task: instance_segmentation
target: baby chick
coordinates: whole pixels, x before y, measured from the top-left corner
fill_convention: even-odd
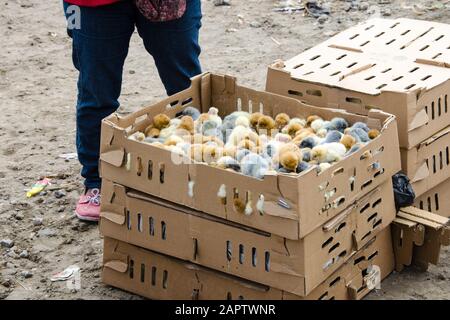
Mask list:
[[[370,141],[370,139],[367,132],[363,129],[358,127],[354,128],[353,127],[348,130],[347,133],[355,138],[357,142],[361,142],[366,143]]]
[[[379,136],[380,134],[379,130],[375,129],[371,129],[370,131],[369,129],[368,136],[371,140],[372,140]]]
[[[313,151],[309,148],[303,148],[302,150],[301,148],[302,155],[303,153],[303,157],[302,161],[306,162],[310,162],[312,159],[311,151]]]
[[[306,120],[296,117],[292,118],[289,122],[288,125],[294,124],[295,123],[301,125],[302,127],[306,127],[307,123]]]
[[[185,130],[188,133],[192,135],[193,133],[194,135],[194,121],[192,117],[190,116],[184,116],[179,120],[181,120],[177,127],[177,129]]]
[[[332,130],[327,133],[325,138],[324,143],[338,142],[340,141],[342,137],[342,133],[336,130]]]
[[[164,142],[164,145],[169,146],[174,146],[178,144],[178,143],[182,143],[184,142],[183,138],[180,137],[176,135],[171,135],[173,136],[169,136]]]
[[[228,156],[224,156],[220,158],[219,158],[217,162],[217,166],[220,168],[225,169],[231,169],[235,171],[240,171],[240,165],[238,161],[232,157]]]
[[[160,133],[160,130],[154,127],[153,124],[151,124],[145,129],[144,133],[146,137],[158,137]]]
[[[294,137],[297,133],[299,131],[304,128],[303,127],[301,124],[297,123],[293,122],[295,123],[291,123],[286,126],[286,133],[292,137]]]
[[[342,133],[344,133],[344,130],[349,126],[348,122],[344,119],[340,117],[334,117],[330,122],[330,127],[332,130],[336,130]]]
[[[290,119],[289,115],[288,115],[285,113],[279,113],[275,118],[276,127],[279,131],[280,130],[286,126],[289,123]]]
[[[202,148],[203,157],[203,161],[209,164],[213,162],[217,162],[217,160],[221,158],[223,154],[223,150],[222,148],[215,145],[204,145],[203,150]]]
[[[206,147],[202,144],[192,144],[190,147],[190,151],[189,149],[191,159],[197,162],[203,162],[203,148]]]
[[[302,149],[303,148],[308,148],[312,149],[313,148],[321,142],[321,140],[316,136],[309,136],[301,140],[299,147]]]
[[[217,127],[220,127],[222,124],[222,120],[218,114],[218,109],[214,107],[212,107],[208,110],[209,120],[215,121],[217,123]]]
[[[255,178],[262,179],[266,173],[270,169],[269,163],[266,159],[259,155],[254,153],[250,153],[243,158],[240,162],[241,168],[242,173]]]
[[[302,173],[301,172],[305,171],[310,168],[311,165],[308,163],[304,161],[301,161],[298,165],[296,169],[297,174],[298,173]]]
[[[290,172],[295,172],[299,163],[300,162],[302,158],[299,157],[295,152],[291,151],[286,151],[288,152],[281,153],[280,156],[280,165],[284,168],[288,170]]]
[[[136,132],[129,136],[129,137],[131,140],[140,141],[144,141],[145,137],[146,138],[144,133],[143,133],[139,131]]]
[[[251,151],[247,149],[238,149],[238,151],[236,153],[236,157],[237,161],[241,162],[244,157],[251,153]]]
[[[315,168],[317,168],[317,172],[320,173],[324,171],[330,167],[331,167],[331,164],[326,162],[322,163],[321,163]]]
[[[263,114],[259,112],[256,112],[251,114],[249,119],[251,127],[255,129],[257,129],[258,122],[259,120],[263,115]]]
[[[318,119],[322,120],[323,119],[319,116],[315,115],[310,115],[312,116],[308,116],[306,120],[306,125],[310,127],[313,121],[318,120]]]
[[[347,151],[346,156],[351,155],[351,154],[356,152],[361,149],[364,145],[360,144],[361,143],[357,143],[353,145],[352,144],[351,148]]]
[[[257,129],[259,134],[266,134],[269,136],[271,136],[272,131],[275,127],[276,126],[275,122],[272,117],[268,116],[263,116],[259,118],[257,125]]]
[[[334,142],[332,143],[328,143],[319,145],[313,148],[311,154],[313,160],[317,160],[320,163],[327,162],[329,163],[341,160],[344,156],[347,150],[343,144]]]
[[[248,139],[243,139],[245,140],[242,140],[238,143],[237,148],[242,148],[250,150],[256,152],[257,144],[252,141]]]
[[[290,135],[282,133],[277,133],[274,138],[274,140],[279,142],[286,143],[287,143],[292,141],[292,137]]]
[[[239,126],[250,127],[250,121],[248,117],[243,115],[237,117],[235,122],[235,126]]]
[[[325,121],[321,119],[317,119],[313,121],[310,126],[316,133],[323,128],[324,128],[325,122]]]
[[[370,129],[369,128],[366,123],[360,122],[356,122],[350,127],[353,128],[359,128],[367,132],[368,133]]]
[[[158,129],[161,130],[169,126],[170,120],[170,119],[167,115],[163,114],[158,114],[153,117],[153,126]]]
[[[344,134],[340,140],[340,143],[344,145],[348,151],[352,146],[356,143],[356,139],[353,136],[348,134]]]
[[[238,149],[236,146],[232,145],[227,145],[229,146],[225,146],[223,151],[224,155],[225,156],[229,156],[233,158],[236,158],[236,154]]]
[[[194,121],[198,119],[200,115],[200,111],[196,108],[189,106],[188,106],[177,115],[184,116],[190,116]]]

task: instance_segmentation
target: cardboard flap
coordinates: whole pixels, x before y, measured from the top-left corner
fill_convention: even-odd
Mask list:
[[[450,62],[439,61],[426,59],[418,58],[414,61],[417,63],[421,64],[430,65],[438,67],[446,68],[450,68]]]
[[[101,217],[109,220],[114,223],[121,225],[123,225],[125,222],[125,215],[114,212],[102,211],[100,215]]]
[[[118,260],[112,260],[105,263],[104,262],[104,267],[106,267],[121,273],[123,273],[127,272],[128,268],[128,263]]]
[[[405,207],[400,209],[400,211],[407,213],[416,217],[428,220],[432,222],[440,224],[444,226],[449,225],[450,221],[450,219],[434,213],[423,210],[420,209],[415,207],[409,206],[410,207]]]
[[[425,110],[423,109],[416,113],[416,114],[411,122],[409,123],[408,128],[408,132],[410,132],[425,125],[429,122],[429,118]]]
[[[271,254],[270,252],[271,257],[270,270],[273,272],[295,276],[300,277],[302,276],[295,271],[295,258],[294,260],[292,256],[287,256],[271,250]]]
[[[328,232],[334,228],[342,222],[352,211],[355,207],[355,205],[353,205],[345,210],[341,213],[323,225],[322,229],[326,232]]]
[[[121,149],[117,149],[101,153],[100,158],[103,161],[112,165],[116,167],[120,167],[123,165],[125,152],[123,148],[119,148]]]
[[[102,187],[102,195],[101,214],[100,212],[101,217],[109,220],[117,224],[122,225],[125,223],[126,191],[125,187],[117,184],[112,183],[106,180],[104,180]]]
[[[358,294],[358,289],[351,283],[347,283],[346,285],[349,298],[352,300],[357,300]]]
[[[420,181],[426,178],[430,175],[429,168],[425,161],[417,170],[413,177],[412,176],[411,183],[412,183]]]
[[[444,129],[435,134],[428,139],[421,143],[421,145],[429,145],[436,141],[437,140],[450,133],[450,127],[448,127]]]

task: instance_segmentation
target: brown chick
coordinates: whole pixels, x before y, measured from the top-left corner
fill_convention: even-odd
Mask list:
[[[194,134],[194,121],[192,117],[190,116],[183,116],[181,119],[181,121],[177,128],[177,129],[181,129],[185,130],[191,134]]]
[[[296,134],[293,140],[293,142],[299,142],[305,138],[311,135],[314,135],[314,131],[310,128],[304,128],[296,132]]]
[[[269,136],[271,135],[272,131],[275,127],[275,122],[272,117],[268,116],[262,116],[259,120],[257,126],[258,133],[260,134],[264,133],[268,135]]]
[[[145,129],[144,133],[146,137],[150,137],[155,138],[153,137],[158,137],[160,133],[160,130],[156,128],[152,125],[150,125]]]
[[[371,140],[372,140],[379,136],[380,135],[380,131],[376,129],[371,129],[370,131],[369,129],[368,135]]]
[[[263,114],[259,112],[255,112],[250,115],[250,123],[251,127],[256,128],[257,128],[258,123],[259,119],[263,116]]]
[[[290,171],[296,171],[296,169],[298,165],[300,160],[297,154],[291,151],[287,151],[289,152],[285,152],[280,155],[280,164],[286,169]]]
[[[202,152],[203,152],[203,161],[207,163],[217,162],[217,161],[223,154],[223,149],[219,147],[212,145],[204,145]]]
[[[344,134],[340,140],[340,143],[344,145],[348,151],[356,142],[356,139],[352,136],[348,134]]]
[[[244,139],[239,142],[237,146],[238,148],[242,148],[247,149],[252,151],[256,149],[257,146],[255,142],[254,142],[249,139]]]
[[[286,126],[289,123],[290,119],[289,115],[288,115],[285,113],[280,113],[275,117],[275,121],[277,129],[280,130]]]
[[[310,126],[312,122],[318,119],[322,119],[322,118],[316,115],[310,115],[312,116],[308,116],[306,120],[307,120],[307,126]]]
[[[299,131],[304,128],[298,123],[294,123],[296,122],[289,124],[287,128],[287,134],[288,134],[292,137],[294,137],[298,131]]]
[[[157,114],[157,115],[153,117],[153,126],[158,129],[160,130],[169,126],[170,120],[170,119],[167,115],[163,114]]]

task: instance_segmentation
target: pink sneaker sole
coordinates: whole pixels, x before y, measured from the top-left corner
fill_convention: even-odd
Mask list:
[[[81,215],[76,211],[75,210],[75,214],[78,219],[84,221],[94,222],[98,222],[99,221],[99,217],[94,217]]]

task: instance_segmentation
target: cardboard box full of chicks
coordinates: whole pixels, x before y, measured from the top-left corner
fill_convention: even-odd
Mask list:
[[[338,215],[299,240],[291,240],[234,223],[126,188],[122,186],[103,179],[102,191],[103,195],[101,213],[100,231],[105,236],[188,261],[300,296],[308,295],[377,234],[390,225],[395,217],[395,207],[391,180],[387,181],[361,198]]]
[[[190,88],[125,117],[113,114],[102,121],[101,154],[101,177],[127,187],[231,221],[293,240],[300,239],[353,204],[356,200],[381,185],[400,169],[400,157],[395,117],[378,110],[370,110],[367,115],[356,115],[341,110],[318,108],[291,98],[254,90],[238,85],[233,77],[208,73],[193,78]]]
[[[353,255],[351,259],[337,270],[306,297],[302,297],[240,278],[232,276],[151,251],[107,237],[104,240],[104,265],[102,275],[103,282],[108,284],[151,299],[192,300],[294,300],[302,299],[313,300],[341,300],[360,299],[377,286],[381,280],[391,273],[394,267],[394,261],[390,228],[386,228],[369,242],[366,246]]]

